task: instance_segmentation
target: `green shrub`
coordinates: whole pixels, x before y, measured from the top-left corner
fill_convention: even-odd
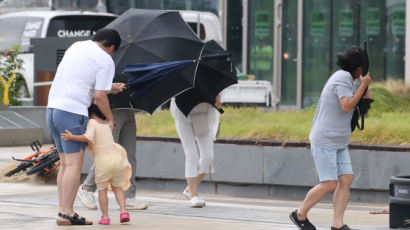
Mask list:
[[[22,65],[24,60],[18,58],[17,55],[20,54],[18,45],[9,50],[7,50],[0,54],[0,103],[7,105],[21,105],[21,102],[18,101],[22,94],[22,89],[24,89],[24,84],[25,84],[23,75],[19,71],[23,69]]]
[[[281,112],[277,111],[267,112],[263,110],[252,107],[224,107],[225,113],[221,115],[219,137],[224,138],[244,138],[289,141],[309,141],[308,136],[311,129],[312,122],[316,109],[316,105],[302,110],[290,112]],[[362,131],[357,130],[351,135],[351,143],[396,145],[410,145],[409,135],[410,125],[410,100],[407,94],[398,95],[389,90],[383,84],[377,84],[370,87],[371,97],[376,100],[371,105],[368,117],[365,120],[365,129]],[[152,115],[137,113],[136,115],[138,131],[137,135],[162,136],[177,136],[173,119],[168,110],[157,112]],[[396,92],[402,92],[401,89]]]
[[[370,88],[371,97],[375,100],[371,105],[371,109],[369,113],[370,115],[380,114],[384,112],[409,112],[410,108],[410,104],[409,101],[399,97],[390,91],[385,88],[379,86],[375,86]]]

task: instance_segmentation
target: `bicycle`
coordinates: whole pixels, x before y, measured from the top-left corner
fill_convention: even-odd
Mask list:
[[[13,157],[11,159],[22,162],[14,169],[8,172],[8,173],[4,175],[9,177],[16,173],[22,171],[26,171],[26,175],[32,175],[38,172],[41,176],[44,181],[50,173],[59,167],[60,163],[59,160],[59,156],[57,151],[55,147],[53,147],[47,150],[41,150],[41,145],[39,141],[35,141],[30,144],[30,146],[35,153],[32,154],[23,159],[17,159]]]

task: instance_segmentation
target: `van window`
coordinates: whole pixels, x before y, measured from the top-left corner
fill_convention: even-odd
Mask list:
[[[205,40],[206,36],[206,34],[205,29],[203,24],[201,22],[200,27],[200,34],[199,38],[202,40]],[[192,22],[188,22],[188,24],[192,30],[193,30],[196,35],[197,33],[197,23]]]
[[[86,37],[91,36],[98,30],[104,27],[108,24],[115,19],[115,17],[107,16],[89,16],[91,15],[84,16],[81,15],[77,16],[59,16],[52,19],[50,21],[49,27],[47,33],[47,37]]]
[[[45,7],[50,8],[50,1],[48,0],[37,0],[33,1],[21,0],[4,0],[3,2],[0,0],[0,8],[4,9],[5,8],[36,8]]]
[[[3,50],[9,49],[16,45],[21,45],[21,52],[26,52],[29,50],[30,38],[36,37],[40,37],[43,24],[43,19],[39,17],[8,17],[6,18],[0,18],[0,51],[5,51]]]

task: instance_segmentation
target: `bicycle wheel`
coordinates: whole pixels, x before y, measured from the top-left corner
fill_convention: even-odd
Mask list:
[[[59,160],[59,156],[57,151],[56,151],[52,153],[51,153],[40,159],[40,163],[37,164],[28,170],[27,170],[26,174],[29,175],[31,175],[40,172],[45,168],[48,167],[52,167],[54,163],[58,161]]]
[[[4,175],[8,177],[9,177],[21,171],[25,170],[33,165],[33,163],[31,162],[25,162],[20,164],[16,167],[16,168],[10,171],[6,174]]]

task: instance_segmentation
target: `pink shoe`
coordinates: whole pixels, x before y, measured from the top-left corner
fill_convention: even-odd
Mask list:
[[[122,223],[129,222],[130,220],[130,216],[128,211],[124,211],[120,213],[120,223]]]
[[[98,223],[102,225],[109,225],[110,223],[110,218],[108,217],[104,217],[102,216]]]

